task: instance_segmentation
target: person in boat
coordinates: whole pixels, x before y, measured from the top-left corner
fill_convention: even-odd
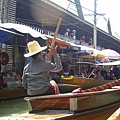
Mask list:
[[[65,59],[64,58],[62,62],[63,70],[63,75],[68,76],[69,76],[69,62]]]
[[[110,71],[110,75],[109,79],[112,80],[117,80],[116,76],[114,75],[112,71]]]
[[[94,78],[94,72],[93,74],[92,70],[87,70],[86,74],[86,78]]]
[[[59,89],[55,81],[53,80],[51,80],[50,72],[58,72],[62,70],[62,66],[61,61],[59,56],[57,56],[57,46],[51,45],[49,50],[52,56],[53,54],[55,63],[52,62],[48,60],[43,60],[42,57],[42,51],[46,49],[47,47],[48,46],[41,47],[39,43],[38,42],[34,40],[34,41],[29,42],[27,45],[29,52],[29,53],[24,54],[24,57],[28,57],[32,56],[33,60],[24,67],[22,78],[22,86],[27,89],[27,92],[28,96],[48,95],[55,94],[60,94]]]
[[[69,76],[72,75],[74,76],[75,75],[74,72],[75,72],[74,69],[75,71],[74,66],[70,66],[69,71]]]
[[[116,66],[118,65],[113,65],[113,69],[111,71],[118,80],[120,77],[120,69]]]
[[[106,70],[103,71],[103,76],[105,80],[110,80],[110,76],[108,75]]]
[[[98,69],[95,73],[94,79],[100,80],[104,80],[104,78],[101,74],[101,71],[99,70]]]
[[[0,78],[0,89],[4,89],[4,88],[8,86],[6,85],[8,84],[4,83],[3,76],[1,73]]]

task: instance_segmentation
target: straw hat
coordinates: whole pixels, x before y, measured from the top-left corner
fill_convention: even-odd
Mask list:
[[[41,47],[38,42],[34,40],[34,41],[28,43],[27,45],[29,52],[30,53],[24,54],[24,57],[29,57],[34,55],[46,49],[47,47],[48,46]]]

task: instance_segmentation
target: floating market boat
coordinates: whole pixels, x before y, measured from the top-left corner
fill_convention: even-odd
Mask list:
[[[25,97],[27,94],[25,89],[23,88],[16,88],[14,89],[1,89],[0,92],[0,99],[5,99],[12,98],[21,97]]]
[[[12,98],[23,97],[27,96],[27,94],[26,89],[25,89],[21,87],[22,88],[17,88],[9,89],[5,88],[7,89],[1,89],[0,92],[0,99],[7,99]],[[60,88],[60,93],[65,93],[70,92],[75,89],[79,87],[78,85],[64,84],[58,84],[59,90]]]
[[[68,93],[56,95],[52,95],[33,97],[26,97],[25,100],[27,101],[30,115],[31,115],[35,116],[36,111],[39,118],[40,119],[45,119],[45,117],[49,118],[50,119],[66,119],[87,120],[87,119],[91,120],[97,118],[98,118],[114,111],[119,108],[120,102],[120,80],[116,80],[116,81],[96,87],[80,91],[74,90],[73,93]]]
[[[37,120],[37,119],[41,120],[45,119],[60,120],[58,119],[65,120],[72,120],[70,119],[77,120],[85,120],[101,119],[105,116],[107,115],[107,118],[115,111],[119,108],[120,104],[120,80],[114,80],[116,81],[112,82],[99,86],[88,89],[83,90],[80,88],[73,90],[73,92],[69,93],[60,94],[54,95],[49,95],[33,97],[27,97],[23,98],[27,101],[28,104],[29,112],[23,114],[5,117],[3,118],[8,119],[6,118],[13,119],[15,118],[20,119],[32,119]]]
[[[69,77],[63,76],[61,76],[61,83],[67,84],[78,85],[84,89],[94,87],[108,83],[113,81],[115,80],[98,80],[91,78],[85,78],[73,76],[67,76]]]
[[[66,93],[70,92],[75,89],[81,86],[78,85],[66,84],[57,83],[58,87],[60,91],[60,93]]]
[[[89,78],[88,76],[88,78],[77,76],[71,76],[73,75],[69,76],[66,76],[62,75],[61,78],[61,83],[67,84],[78,85],[83,88],[85,89],[88,88],[94,87],[105,84],[111,82],[115,81],[113,80],[97,80],[93,78]],[[105,66],[116,65],[120,64],[120,61],[113,61],[115,62],[103,63],[99,64],[95,64],[90,62],[78,62],[72,64],[74,65],[88,65],[99,66],[97,65],[101,66]],[[92,74],[93,73],[95,69],[91,72],[91,76]]]

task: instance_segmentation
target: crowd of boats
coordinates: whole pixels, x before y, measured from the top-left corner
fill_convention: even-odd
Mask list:
[[[119,62],[119,60],[117,64],[111,64],[116,62],[110,62],[110,64],[105,65],[104,62],[102,66],[102,64],[95,64],[88,62],[79,62],[73,63],[65,61],[63,61],[63,70],[58,74],[57,72],[57,79],[51,74],[54,80],[55,78],[61,93],[58,95],[50,95],[34,97],[25,97],[26,95],[26,91],[21,85],[21,78],[17,77],[17,79],[16,80],[16,76],[15,72],[12,72],[11,77],[9,73],[2,75],[2,77],[5,83],[7,83],[5,87],[2,87],[4,88],[0,90],[0,99],[13,98],[23,96],[26,101],[27,101],[29,110],[29,113],[24,114],[15,116],[10,116],[10,118],[15,118],[13,117],[20,118],[30,118],[28,117],[34,118],[39,117],[39,119],[45,119],[49,117],[51,119],[77,119],[82,120],[83,118],[86,119],[90,119],[101,118],[106,114],[111,114],[120,107],[120,99],[119,94],[120,96],[120,90],[119,69],[117,66]],[[104,70],[111,70],[112,75],[116,79],[110,79],[110,77],[107,79],[102,72],[102,71],[106,71]],[[83,75],[79,73],[84,67],[84,75]],[[18,86],[18,82],[20,83]],[[16,87],[13,85],[17,85]]]

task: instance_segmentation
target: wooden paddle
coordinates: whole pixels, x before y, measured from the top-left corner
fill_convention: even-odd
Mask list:
[[[56,38],[59,30],[62,19],[63,18],[59,18],[59,19],[56,30],[54,35],[54,39],[53,37],[51,45],[54,45],[55,41]],[[47,60],[50,60],[51,52],[49,50],[49,53],[47,55]]]

